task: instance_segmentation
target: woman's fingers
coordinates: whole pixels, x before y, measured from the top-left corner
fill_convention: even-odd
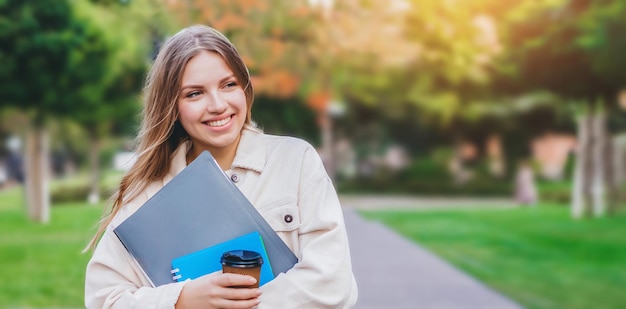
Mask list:
[[[216,308],[244,309],[248,309],[253,308],[259,304],[260,300],[259,299],[239,300],[218,299],[217,298],[213,304]]]
[[[216,284],[220,286],[227,287],[241,287],[250,286],[256,283],[258,281],[254,277],[245,275],[234,274],[230,273],[224,273],[220,274],[214,278]]]
[[[256,288],[251,289],[249,288],[219,288],[214,290],[214,294],[213,294],[216,298],[220,298],[230,300],[247,300],[257,298],[261,295],[260,289]]]

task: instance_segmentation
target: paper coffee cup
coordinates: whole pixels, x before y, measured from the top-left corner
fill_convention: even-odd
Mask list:
[[[251,276],[257,279],[255,285],[245,286],[236,286],[236,288],[256,288],[259,286],[261,266],[263,264],[263,260],[261,256],[258,252],[245,250],[232,250],[223,253],[221,259],[222,269],[224,273],[232,273]]]

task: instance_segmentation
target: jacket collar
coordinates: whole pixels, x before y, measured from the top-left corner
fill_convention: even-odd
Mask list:
[[[232,166],[234,168],[249,169],[261,173],[266,163],[266,145],[260,137],[264,133],[259,129],[249,125],[246,125],[242,131],[242,135],[240,140]]]

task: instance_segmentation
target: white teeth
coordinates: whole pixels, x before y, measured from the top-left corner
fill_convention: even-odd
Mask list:
[[[228,117],[221,120],[215,121],[209,121],[208,124],[209,126],[214,127],[218,127],[222,126],[226,124],[230,121],[231,117]]]

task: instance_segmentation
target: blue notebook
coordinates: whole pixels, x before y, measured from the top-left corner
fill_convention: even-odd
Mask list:
[[[261,235],[257,232],[253,232],[207,248],[177,258],[172,261],[172,274],[174,281],[184,281],[188,279],[194,279],[199,277],[222,269],[220,258],[225,251],[236,250],[248,250],[260,253],[263,259],[263,263],[261,269],[259,284],[260,286],[274,279],[273,273]]]

